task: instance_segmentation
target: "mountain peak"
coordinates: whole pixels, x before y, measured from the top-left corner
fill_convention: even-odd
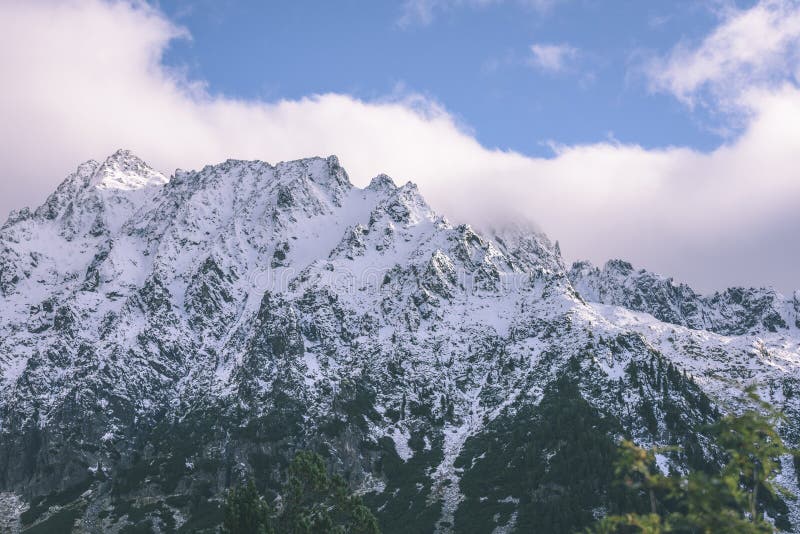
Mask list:
[[[528,268],[535,266],[544,267],[555,272],[562,272],[566,270],[563,262],[558,244],[553,244],[546,235],[539,230],[537,226],[529,222],[519,222],[485,226],[478,229],[490,236],[520,264]]]
[[[388,191],[396,189],[397,187],[392,178],[385,174],[381,173],[373,178],[372,179],[367,187],[368,190],[375,191]]]
[[[603,269],[607,271],[612,271],[618,272],[624,275],[631,274],[634,270],[634,269],[631,263],[627,261],[619,259],[612,259],[607,261]]]
[[[105,160],[96,170],[90,180],[89,185],[104,189],[132,190],[152,186],[159,186],[169,181],[164,175],[156,171],[130,150],[119,149]]]

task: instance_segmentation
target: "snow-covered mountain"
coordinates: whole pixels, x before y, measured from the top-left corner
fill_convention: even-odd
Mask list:
[[[571,282],[584,298],[590,301],[622,307],[651,314],[659,320],[695,329],[702,329],[725,335],[738,335],[791,330],[792,326],[800,329],[800,291],[796,291],[791,301],[772,289],[732,288],[706,296],[699,295],[685,284],[675,284],[673,280],[644,270],[635,271],[629,262],[618,260],[611,260],[601,270],[586,262],[575,263],[569,273]]]
[[[800,293],[788,299],[771,290],[731,289],[708,297],[617,260],[601,270],[582,262],[567,269],[556,244],[524,226],[480,231],[436,215],[411,182],[399,187],[383,174],[362,189],[353,186],[335,156],[276,164],[233,160],[166,178],[129,152],[120,150],[102,163],[84,162],[38,209],[13,212],[0,231],[0,510],[10,529],[43,532],[212,531],[220,521],[220,497],[226,486],[251,476],[266,493],[279,486],[281,468],[297,449],[316,449],[362,493],[386,532],[566,532],[582,527],[615,506],[610,457],[618,438],[627,434],[643,444],[671,443],[683,448],[660,459],[663,469],[713,464],[718,459],[702,428],[722,413],[741,408],[740,388],[755,381],[762,395],[790,415],[783,432],[792,445],[800,438]],[[800,507],[777,501],[765,503],[783,530],[800,530]],[[797,489],[797,472],[788,457],[782,475],[785,485]]]

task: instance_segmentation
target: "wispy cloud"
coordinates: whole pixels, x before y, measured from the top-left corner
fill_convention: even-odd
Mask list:
[[[545,13],[559,3],[565,2],[567,0],[404,0],[401,9],[401,14],[398,20],[398,26],[405,27],[420,25],[425,26],[431,24],[439,14],[459,8],[478,8],[509,3],[541,13]]]
[[[786,82],[796,82],[800,71],[800,3],[796,0],[762,0],[748,9],[726,9],[721,12],[722,20],[718,27],[698,43],[681,42],[665,57],[653,58],[646,66],[646,72],[652,91],[670,93],[689,106],[704,103],[719,107],[737,106],[746,102],[745,95],[753,89],[776,88]]]
[[[649,27],[653,29],[657,29],[661,28],[669,23],[672,19],[672,15],[669,14],[659,15],[654,14],[650,16],[649,15],[647,23]]]
[[[559,73],[565,71],[569,67],[571,62],[579,56],[579,49],[567,44],[552,44],[538,43],[531,45],[530,49],[532,54],[529,63],[533,67],[546,72],[555,73]]]

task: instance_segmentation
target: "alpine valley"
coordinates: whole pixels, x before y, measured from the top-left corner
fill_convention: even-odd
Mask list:
[[[584,262],[566,267],[557,245],[530,227],[475,228],[451,223],[431,210],[413,183],[397,187],[387,175],[376,176],[364,190],[353,186],[335,156],[276,164],[233,160],[167,178],[127,151],[119,151],[103,162],[88,161],[67,177],[41,207],[13,212],[0,230],[0,531],[32,533],[216,532],[222,520],[221,504],[225,489],[250,477],[262,492],[275,498],[285,467],[298,450],[314,450],[362,496],[387,533],[575,532],[617,509],[622,499],[612,464],[618,441],[626,436],[643,446],[677,445],[657,457],[662,472],[712,468],[722,460],[706,429],[723,414],[745,408],[742,388],[755,383],[761,396],[788,415],[780,431],[792,448],[800,445],[800,291],[788,297],[770,289],[732,288],[709,296],[616,259],[599,268]],[[779,530],[800,533],[800,504],[790,499],[771,498],[763,503]],[[799,466],[786,456],[779,481],[797,495]]]

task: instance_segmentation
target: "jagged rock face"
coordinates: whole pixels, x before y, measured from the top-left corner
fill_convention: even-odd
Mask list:
[[[586,262],[578,262],[573,265],[568,275],[576,290],[589,301],[619,306],[650,314],[662,321],[701,330],[706,330],[725,335],[757,334],[763,332],[788,331],[797,326],[799,317],[796,294],[793,302],[771,289],[731,288],[706,296],[699,295],[685,284],[677,284],[671,279],[643,270],[634,270],[630,263],[620,260],[611,260],[601,270]]]
[[[116,532],[128,528],[165,532],[213,531],[220,522],[220,497],[227,486],[249,475],[268,493],[278,487],[282,465],[301,447],[319,451],[366,497],[387,532],[479,531],[575,531],[615,504],[607,458],[622,433],[645,443],[678,443],[684,450],[664,459],[664,465],[704,465],[717,460],[699,426],[738,404],[729,383],[759,381],[764,396],[795,415],[800,361],[797,293],[791,302],[770,291],[734,289],[709,297],[617,261],[600,271],[582,263],[567,271],[556,247],[544,236],[525,227],[479,230],[437,217],[412,183],[399,187],[383,174],[364,189],[354,188],[335,156],[273,164],[234,160],[165,178],[128,152],[120,151],[103,163],[82,164],[39,209],[14,212],[0,232],[0,502],[22,513],[15,524],[83,532]],[[771,502],[773,517],[796,522],[796,509]],[[566,475],[571,461],[585,466],[586,480]],[[782,430],[793,443],[798,438],[797,416]],[[577,459],[585,435],[594,456]]]

